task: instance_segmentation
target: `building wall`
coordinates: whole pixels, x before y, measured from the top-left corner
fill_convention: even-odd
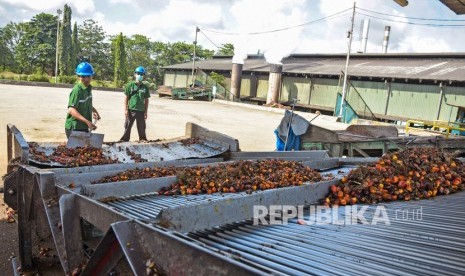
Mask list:
[[[312,85],[310,99],[310,104],[320,106],[334,108],[336,104],[337,96],[337,92],[343,88],[339,86],[339,82],[337,79],[311,78]]]
[[[280,100],[285,102],[288,101],[292,101],[294,98],[299,100],[298,103],[300,104],[304,104],[308,105],[310,103],[310,99],[311,81],[310,79],[295,77],[283,77],[283,83],[281,91]]]
[[[228,90],[229,91],[231,91],[231,75],[229,74],[225,75],[225,74],[222,75],[225,77],[224,82],[224,88]]]
[[[440,86],[412,84],[404,84],[392,83],[387,115],[423,120],[436,120],[436,116],[438,108],[440,92]]]
[[[164,80],[163,84],[166,86],[177,87],[186,87],[192,84],[192,73],[187,71],[168,71],[170,72],[166,72],[164,76]]]
[[[267,98],[268,88],[268,84],[269,78],[266,74],[266,76],[262,75],[258,75],[260,76],[257,76],[258,85],[257,86],[257,93],[256,97],[265,99]]]
[[[349,85],[350,89],[348,93],[354,93],[358,92],[358,93],[363,99],[372,112],[376,114],[380,114],[385,115],[386,103],[388,96],[388,84],[384,82],[377,82],[355,81],[351,81]]]
[[[427,84],[394,83],[352,80],[348,88],[348,95],[357,91],[371,111],[376,115],[424,120],[436,120],[441,96],[439,83],[435,85]],[[295,98],[299,99],[299,104],[324,107],[328,109],[334,109],[338,91],[342,91],[342,84],[339,79],[294,77],[283,75],[282,90],[279,101],[286,102]],[[444,86],[439,116],[439,120],[452,122],[456,119],[458,108],[450,105],[465,106],[465,88]],[[244,73],[241,84],[241,97],[251,96],[266,99],[268,90],[268,75],[255,75],[251,73]],[[176,87],[185,87],[191,83],[190,71],[170,71],[165,74],[164,85]],[[226,88],[230,89],[230,74],[224,73]]]
[[[447,121],[455,121],[457,117],[458,108],[455,106],[465,106],[465,88],[461,87],[453,87],[445,86],[443,92],[443,96],[442,103],[441,107],[440,120]]]
[[[175,81],[176,72],[172,71],[168,72],[166,72],[164,76],[164,80],[163,83],[165,86],[169,86],[174,87]]]
[[[243,97],[251,96],[251,92],[252,88],[251,86],[253,82],[252,83],[252,79],[254,76],[249,75],[245,75],[243,74],[241,82],[241,85],[240,96]]]

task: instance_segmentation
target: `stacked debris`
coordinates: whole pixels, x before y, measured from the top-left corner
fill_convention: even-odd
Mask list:
[[[270,102],[272,103],[264,104],[261,106],[268,107],[269,107],[281,109],[285,109],[289,110],[292,109],[288,106],[286,106],[282,104],[274,102]]]
[[[126,152],[131,159],[132,160],[136,163],[143,162],[147,162],[148,160],[144,158],[141,157],[141,154],[138,154],[132,151],[128,148],[126,148]]]
[[[44,163],[56,162],[69,167],[84,166],[98,165],[120,163],[120,162],[111,158],[103,156],[103,150],[91,147],[86,147],[68,148],[64,145],[60,145],[54,149],[52,154],[48,155],[44,152],[39,150],[37,143],[29,143],[29,151],[32,159],[38,161]]]
[[[92,184],[106,183],[113,182],[125,181],[141,179],[156,178],[161,177],[172,176],[176,175],[176,171],[181,169],[183,169],[179,167],[170,166],[164,167],[144,168],[140,169],[138,168],[127,170],[116,175],[110,176],[105,177],[97,181],[92,182]]]
[[[169,176],[177,176],[178,181],[169,187],[161,189],[159,193],[165,195],[181,195],[210,194],[219,192],[226,193],[232,193],[244,191],[250,192],[258,190],[263,190],[293,186],[302,185],[307,182],[317,182],[323,179],[321,175],[316,171],[296,161],[274,160],[261,160],[257,161],[238,161],[218,164],[213,166],[177,167],[159,167],[127,170],[116,175],[106,177],[92,183],[94,184],[123,181],[129,181],[138,179],[155,178]],[[328,180],[332,176],[326,176]]]
[[[169,187],[161,189],[158,193],[166,195],[181,195],[210,194],[218,192],[227,193],[232,193],[245,191],[249,193],[258,190],[263,190],[293,186],[302,185],[307,182],[317,182],[322,180],[322,176],[316,171],[296,161],[274,160],[260,160],[256,161],[239,161],[211,166],[202,167],[198,166],[185,168],[177,172],[178,181]]]
[[[465,189],[465,166],[458,160],[446,155],[437,148],[410,148],[399,152],[386,154],[375,163],[365,166],[361,166],[356,169],[351,171],[348,175],[342,178],[339,184],[331,186],[329,194],[324,200],[324,204],[329,206],[361,203],[366,204],[374,204],[380,202],[403,200],[407,201],[415,199],[426,199],[440,195],[445,195]]]
[[[189,146],[197,144],[199,145],[203,144],[203,141],[199,138],[186,138],[188,139],[183,139],[179,141],[183,146]]]

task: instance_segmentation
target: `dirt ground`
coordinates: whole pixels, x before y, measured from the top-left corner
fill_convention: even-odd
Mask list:
[[[209,129],[226,134],[238,139],[242,150],[253,151],[271,151],[275,149],[275,137],[273,132],[282,118],[281,114],[215,103],[196,101],[177,101],[152,95],[149,107],[147,123],[147,135],[150,140],[180,137],[184,134],[186,122],[193,122]],[[21,131],[27,141],[46,142],[64,142],[66,137],[64,133],[64,123],[70,89],[8,85],[0,84],[0,176],[6,172],[7,157],[6,150],[6,125],[11,122]],[[105,141],[117,141],[123,133],[124,113],[124,97],[123,93],[105,91],[94,91],[93,95],[94,105],[99,112],[102,118],[97,124],[97,132],[105,134]],[[3,275],[12,275],[12,268],[10,258],[18,255],[16,223],[7,223],[3,218],[0,222],[0,270]],[[0,194],[0,217],[4,217],[6,207],[3,201],[3,194]],[[131,140],[138,140],[136,126],[133,126]],[[0,181],[0,187],[4,184]]]

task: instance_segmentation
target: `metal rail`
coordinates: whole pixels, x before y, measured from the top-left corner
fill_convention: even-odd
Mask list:
[[[406,123],[405,129],[405,133],[409,133],[412,130],[416,130],[419,128],[410,125],[417,124],[422,125],[426,127],[431,127],[431,131],[435,132],[436,133],[445,134],[440,130],[444,128],[446,138],[449,138],[450,134],[451,134],[452,130],[456,130],[460,132],[465,132],[465,128],[462,128],[450,125],[449,122],[441,121],[437,120],[433,121],[415,120],[408,120]],[[424,130],[422,127],[420,130]]]
[[[6,138],[7,144],[7,164],[11,164],[10,163],[13,159],[18,158],[20,159],[20,162],[27,163],[29,156],[29,147],[21,132],[12,124],[7,124],[7,134]],[[7,173],[11,171],[11,166],[9,165],[7,167]]]

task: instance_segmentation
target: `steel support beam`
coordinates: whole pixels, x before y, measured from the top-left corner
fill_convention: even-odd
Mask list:
[[[62,223],[62,232],[64,239],[64,245],[67,258],[68,271],[72,271],[76,268],[78,268],[84,264],[85,260],[85,256],[83,246],[81,227],[80,222],[79,209],[77,205],[76,195],[70,194],[66,194],[61,196],[59,200],[61,221]]]
[[[32,240],[31,217],[32,198],[34,173],[38,169],[28,166],[20,166],[17,172],[18,176],[16,178],[18,190],[18,228],[19,250],[19,255],[22,271],[29,271],[33,269],[32,252]]]
[[[110,228],[100,242],[80,275],[83,276],[92,275],[109,275],[110,271],[114,268],[124,255],[122,247],[117,238],[114,231]]]
[[[321,159],[328,158],[329,156],[326,150],[314,150],[310,151],[303,151],[281,152],[272,151],[258,152],[233,152],[229,155],[231,159],[272,159],[291,158],[295,159],[299,158],[303,160],[304,159],[312,159],[316,160]]]
[[[103,232],[106,232],[111,225],[113,223],[124,220],[130,219],[122,213],[116,211],[110,208],[102,203],[90,199],[80,195],[76,195],[77,205],[79,208],[79,213],[81,217],[90,223],[95,226]]]
[[[41,204],[43,208],[37,208],[37,212],[44,212],[47,219],[48,225],[52,235],[57,253],[64,272],[68,274],[69,269],[65,247],[64,237],[62,231],[62,225],[59,205],[58,196],[55,186],[54,175],[52,172],[46,171],[41,171],[36,174],[37,186],[35,187],[40,193],[40,198],[35,199],[36,204]]]
[[[117,198],[140,194],[151,193],[159,190],[164,187],[167,187],[173,184],[177,181],[177,176],[171,176],[169,177],[164,177],[148,179],[142,179],[130,181],[125,181],[108,183],[94,184],[85,185],[82,187],[81,194],[96,200],[109,197],[113,197]]]
[[[135,275],[152,275],[147,273],[152,272],[156,270],[164,275],[255,275],[263,274],[263,271],[259,271],[251,267],[247,267],[231,258],[228,258],[221,254],[213,252],[192,242],[190,238],[178,236],[173,233],[169,232],[135,221],[124,221],[113,224],[95,251],[81,275],[106,275],[113,268],[114,268],[122,256],[127,260],[132,270]],[[150,263],[154,264],[152,267]]]
[[[163,209],[154,221],[156,223],[165,228],[183,233],[200,230],[238,221],[254,218],[254,206],[259,205],[267,206],[274,205],[291,205],[291,206],[312,204],[327,195],[330,185],[338,183],[338,179],[299,186],[262,191],[240,197],[219,199],[211,202],[195,205],[182,206]]]

